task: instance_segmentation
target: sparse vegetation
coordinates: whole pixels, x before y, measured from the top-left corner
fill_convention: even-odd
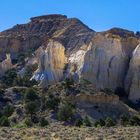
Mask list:
[[[0,126],[6,126],[6,127],[10,126],[10,122],[8,118],[9,117],[3,116],[0,118]]]
[[[83,120],[81,118],[77,118],[75,121],[75,126],[80,127],[83,125]]]
[[[60,105],[57,115],[58,116],[58,120],[62,121],[66,121],[71,120],[75,112],[75,108],[72,108],[74,107],[70,104],[68,103],[64,103]]]
[[[86,116],[83,121],[85,125],[86,126],[91,127],[92,125],[92,124],[88,116]]]
[[[106,118],[105,122],[105,126],[108,127],[110,127],[115,126],[115,122],[111,119],[113,118],[107,117],[109,118]]]
[[[49,124],[49,123],[46,118],[42,117],[41,116],[40,122],[40,126],[43,127],[50,125]]]

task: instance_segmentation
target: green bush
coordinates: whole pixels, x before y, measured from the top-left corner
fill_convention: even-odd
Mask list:
[[[28,88],[25,93],[24,100],[28,102],[29,101],[34,101],[39,99],[39,97],[36,91],[32,88]]]
[[[33,124],[31,118],[26,118],[24,122],[26,126],[30,127],[34,125]]]
[[[58,106],[60,102],[60,99],[57,97],[48,97],[46,100],[46,107],[50,109],[56,109]]]
[[[133,126],[140,126],[140,118],[136,116],[132,116],[129,120],[129,124]]]
[[[87,115],[84,119],[84,124],[87,126],[91,127],[92,125],[92,124],[88,116]]]
[[[3,84],[5,84],[7,86],[13,86],[13,83],[17,76],[17,73],[15,69],[11,69],[11,70],[6,71],[4,75],[1,79]]]
[[[3,116],[0,118],[0,126],[8,126],[6,127],[10,126],[10,122],[8,118],[9,117]]]
[[[72,87],[70,86],[74,85],[74,80],[71,78],[67,78],[65,79],[63,84],[66,89]]]
[[[101,127],[99,120],[98,122],[97,120],[94,124],[95,127]]]
[[[120,117],[120,124],[125,126],[129,124],[129,118],[127,116],[123,115]]]
[[[105,122],[105,126],[108,127],[115,126],[115,124],[113,120],[109,117],[107,118],[106,118]]]
[[[3,114],[8,117],[12,115],[14,111],[14,106],[9,104],[10,105],[5,106],[3,110]]]
[[[25,76],[23,77],[18,76],[14,79],[13,84],[15,86],[20,86],[31,87],[35,85],[36,84],[38,83],[34,80],[30,80],[30,77]]]
[[[33,72],[37,70],[38,66],[37,62],[36,64],[30,65],[27,66],[25,70],[25,76],[30,77],[32,77]]]
[[[27,125],[23,123],[18,123],[20,124],[17,124],[13,127],[18,128],[26,128],[27,126]]]
[[[80,127],[83,125],[83,120],[80,118],[79,118],[75,120],[75,126]]]
[[[75,110],[69,103],[65,103],[61,105],[60,105],[57,115],[58,116],[58,120],[62,121],[66,121],[70,120],[73,116],[75,112]]]
[[[39,109],[39,103],[34,101],[35,102],[31,101],[30,102],[26,102],[25,107],[26,113],[29,114],[30,114],[32,120],[33,113],[34,115]]]
[[[50,124],[48,122],[45,118],[41,118],[40,121],[40,126],[42,127],[44,127]]]
[[[99,119],[101,120],[95,122],[94,126],[97,127],[98,127],[101,126],[99,127],[105,126],[105,121],[103,119]]]

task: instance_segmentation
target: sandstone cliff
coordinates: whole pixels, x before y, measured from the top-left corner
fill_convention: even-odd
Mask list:
[[[32,51],[32,52],[38,48],[45,42],[46,42],[51,38],[55,40],[60,42],[67,49],[65,50],[72,54],[72,51],[77,50],[82,45],[86,43],[89,43],[94,34],[94,31],[90,29],[79,20],[75,18],[67,18],[66,16],[60,15],[46,15],[48,16],[43,16],[31,18],[31,20],[28,24],[17,25],[12,28],[7,30],[0,33],[0,60],[4,60],[6,57],[6,53],[11,53],[11,55],[12,59],[16,57],[18,52],[25,52]]]
[[[61,80],[62,80],[63,76],[63,70],[65,66],[66,60],[65,53],[65,49],[63,45],[58,42],[51,40],[50,40],[48,44],[48,45],[44,51],[43,48],[40,48],[39,65],[37,70],[32,78],[36,79],[37,81],[41,81],[40,85],[41,87],[45,87],[49,84],[53,84]]]
[[[90,29],[79,20],[75,18],[68,18],[63,15],[50,15],[46,16],[43,16],[31,18],[31,20],[28,24],[17,25],[12,28],[7,30],[0,33],[0,60],[2,61],[6,59],[6,53],[10,53],[12,60],[17,59],[17,55],[21,52],[30,52],[34,54],[34,59],[33,57],[28,59],[29,64],[34,61],[38,63],[38,70],[34,73],[33,78],[39,81],[41,86],[44,87],[62,80],[63,79],[68,76],[72,76],[76,82],[80,82],[85,79],[91,82],[96,90],[98,90],[106,88],[110,88],[114,90],[119,87],[125,88],[127,93],[129,94],[129,98],[134,101],[138,100],[140,98],[139,91],[139,50],[140,52],[139,46],[135,47],[139,44],[138,38],[133,32],[126,30],[118,28],[114,28],[110,30],[103,32],[97,33]]]
[[[13,68],[13,66],[11,60],[10,54],[6,54],[6,59],[0,63],[0,76],[1,76],[8,70]]]
[[[140,79],[140,46],[139,44],[133,52],[133,55],[131,60],[130,63],[129,68],[125,81],[125,87],[128,94],[129,92],[129,99],[135,102],[139,100],[140,98],[140,81],[139,83]]]

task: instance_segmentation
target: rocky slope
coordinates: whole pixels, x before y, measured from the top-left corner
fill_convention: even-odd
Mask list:
[[[114,28],[105,32],[97,33],[89,28],[76,18],[68,18],[62,15],[50,15],[46,16],[43,16],[31,18],[31,20],[28,24],[18,25],[10,29],[0,33],[0,58],[2,62],[6,57],[6,53],[10,53],[12,60],[17,59],[17,56],[21,51],[35,53],[28,58],[28,63],[35,58],[38,65],[38,69],[34,74],[32,78],[40,81],[40,86],[44,87],[62,80],[66,77],[73,77],[75,82],[80,82],[85,79],[91,82],[96,90],[107,88],[113,89],[114,91],[118,88],[122,88],[126,90],[127,94],[129,94],[129,99],[135,102],[140,98],[139,89],[139,44],[139,39],[133,32],[117,28]]]

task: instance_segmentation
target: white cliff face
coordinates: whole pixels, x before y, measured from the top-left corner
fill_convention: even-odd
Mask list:
[[[99,89],[110,88],[114,90],[118,87],[123,87],[123,82],[125,75],[126,69],[128,62],[128,57],[122,48],[123,48],[122,44],[120,40],[116,38],[109,38],[105,36],[99,34],[94,38],[93,43],[91,49],[87,51],[85,55],[83,68],[82,71],[82,78],[86,79],[92,82],[94,87],[98,90]]]
[[[124,88],[124,80],[125,82],[125,88],[128,94],[130,92],[129,98],[133,101],[133,98],[138,98],[140,97],[138,92],[140,87],[139,82],[140,77],[139,74],[139,65],[140,61],[139,59],[140,51],[139,46],[134,50],[136,44],[134,38],[125,39],[114,37],[109,37],[108,34],[103,34],[97,33],[89,44],[82,45],[79,50],[71,54],[67,59],[65,55],[65,50],[64,46],[60,43],[56,41],[50,40],[46,48],[40,47],[37,51],[39,66],[33,77],[35,79],[40,82],[40,87],[46,87],[51,84],[53,84],[59,81],[63,80],[64,77],[68,76],[72,76],[76,83],[83,80],[81,79],[85,79],[92,82],[93,86],[96,90],[107,88],[114,90],[119,87]],[[132,55],[133,51],[133,57],[130,63],[129,72],[128,70],[129,62]],[[68,64],[68,67],[65,65]],[[126,81],[125,79],[126,76]]]
[[[132,58],[130,62],[129,68],[125,81],[125,88],[126,90],[129,94],[129,99],[134,102],[138,101],[140,98],[140,43],[133,52],[133,54]]]
[[[4,73],[5,72],[13,67],[11,60],[10,54],[6,54],[6,59],[0,63],[0,75],[3,75]]]
[[[50,40],[50,41],[47,46],[45,50],[42,48],[40,49],[39,64],[38,70],[35,73],[33,77],[35,79],[38,81],[40,81],[40,86],[45,87],[50,84],[53,84],[61,80],[62,80],[63,76],[63,72],[66,60],[64,52],[65,52],[65,48],[60,43]]]
[[[81,77],[82,72],[84,64],[85,59],[84,61],[84,59],[87,52],[91,47],[91,43],[88,45],[84,45],[80,48],[81,49],[76,52],[70,55],[70,57],[68,59],[69,66],[68,71],[68,73],[72,75],[73,76],[75,81],[78,82],[79,82],[79,81]]]

